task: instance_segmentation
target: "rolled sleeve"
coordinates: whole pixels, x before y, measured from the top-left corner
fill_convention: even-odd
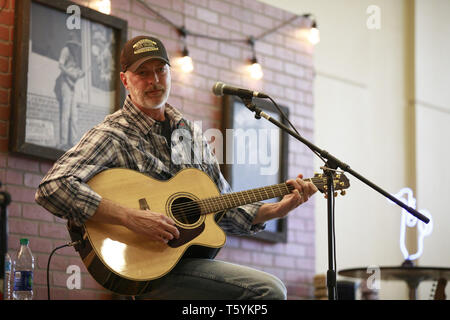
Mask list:
[[[247,235],[256,233],[265,229],[265,223],[253,224],[253,221],[259,209],[263,204],[262,202],[258,202],[249,204],[232,209],[226,211],[223,217],[220,221],[219,224],[227,234],[232,235]]]
[[[87,220],[94,215],[99,205],[102,198],[99,194],[90,189],[88,185],[80,181],[73,181],[77,179],[71,177],[44,182],[40,185],[36,193],[35,199],[37,203],[56,216],[69,220],[77,225],[82,225]]]
[[[78,145],[68,151],[55,163],[53,167],[40,183],[35,195],[35,201],[49,212],[61,218],[67,219],[77,225],[81,225],[94,215],[101,201],[102,197],[89,187],[87,183],[91,178],[100,172],[112,166],[115,160],[115,151],[114,142],[110,139],[103,132],[96,130],[90,130],[82,139]]]

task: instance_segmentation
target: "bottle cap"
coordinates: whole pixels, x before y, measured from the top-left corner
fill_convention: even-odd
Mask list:
[[[20,245],[28,245],[29,243],[29,239],[25,238],[21,238],[23,239],[20,239]]]

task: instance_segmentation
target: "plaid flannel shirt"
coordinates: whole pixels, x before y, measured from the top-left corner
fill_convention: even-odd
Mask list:
[[[190,167],[198,168],[208,174],[215,183],[222,194],[232,192],[228,183],[220,172],[219,165],[200,129],[190,121],[183,118],[180,112],[167,103],[165,109],[166,115],[169,119],[172,130],[185,128],[194,139],[200,138],[201,144],[200,152],[194,148],[193,144],[180,141],[172,137],[171,147],[162,134],[162,124],[147,116],[136,107],[128,96],[124,103],[123,108],[106,117],[104,121],[87,132],[76,146],[67,151],[54,165],[41,182],[36,193],[36,202],[56,216],[67,219],[77,225],[81,225],[94,214],[101,200],[101,196],[90,188],[86,183],[97,174],[106,169],[117,167],[128,168],[143,173],[160,180],[168,180],[182,169]],[[229,235],[249,234],[264,229],[264,224],[252,224],[255,214],[263,203],[258,202],[231,209],[226,211],[219,223],[223,230]]]

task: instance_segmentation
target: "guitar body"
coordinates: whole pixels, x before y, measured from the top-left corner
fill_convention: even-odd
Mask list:
[[[212,248],[220,248],[225,244],[226,236],[222,229],[217,225],[214,214],[200,214],[200,206],[190,205],[194,201],[220,195],[216,185],[207,174],[197,169],[191,168],[182,170],[178,174],[168,181],[160,181],[138,172],[132,170],[120,168],[105,170],[87,182],[90,187],[104,198],[115,202],[125,207],[149,210],[160,213],[164,213],[174,220],[180,232],[180,238],[170,241],[166,244],[150,240],[146,237],[135,233],[123,226],[100,223],[88,220],[82,229],[69,228],[72,240],[83,239],[82,245],[76,247],[87,269],[97,282],[107,289],[123,295],[139,295],[151,290],[151,281],[159,278],[170,272],[191,245]],[[178,209],[179,207],[190,208],[186,211]]]

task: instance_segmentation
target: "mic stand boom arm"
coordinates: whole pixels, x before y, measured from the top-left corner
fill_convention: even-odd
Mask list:
[[[306,145],[311,149],[316,151],[324,158],[328,160],[327,165],[328,168],[335,169],[340,168],[344,171],[349,173],[367,185],[380,193],[392,201],[406,210],[411,214],[417,218],[425,223],[429,223],[430,219],[411,207],[408,206],[404,203],[370,181],[351,169],[349,165],[344,163],[326,151],[318,147],[306,139],[302,137],[286,126],[278,121],[279,120],[274,119],[264,112],[259,108],[252,103],[248,104],[248,100],[243,98],[245,106],[251,111],[255,112],[256,116],[265,118],[281,129],[287,132],[292,136]]]
[[[327,160],[324,172],[327,177],[328,224],[328,243],[329,269],[327,272],[327,276],[328,298],[331,300],[337,300],[336,287],[335,252],[334,225],[334,196],[333,175],[335,170],[339,168],[349,173],[373,189],[377,191],[398,205],[423,222],[428,223],[430,219],[393,196],[378,186],[351,169],[349,165],[341,161],[325,150],[321,149],[289,128],[285,125],[274,119],[264,112],[254,104],[252,102],[252,98],[242,98],[244,104],[250,111],[255,112],[255,118],[259,119],[263,117],[304,144]]]

